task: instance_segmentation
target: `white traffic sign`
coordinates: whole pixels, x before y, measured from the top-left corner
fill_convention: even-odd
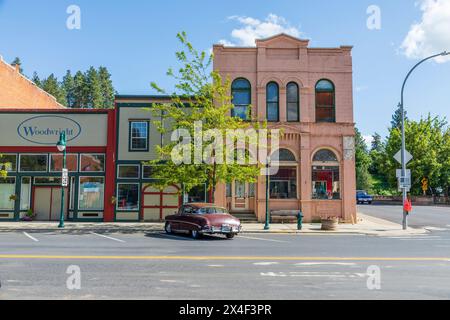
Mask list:
[[[411,188],[411,170],[409,169],[406,170],[406,174],[403,178],[402,173],[402,169],[397,169],[396,172],[396,176],[398,180],[398,187],[399,191],[401,191],[405,188],[407,192],[409,192]]]
[[[62,172],[62,187],[68,187],[69,184],[68,169],[63,169]]]
[[[413,158],[413,157],[406,149],[405,152],[405,162],[406,164],[410,162]],[[396,155],[395,153],[394,159],[398,161],[401,165],[402,162],[401,159],[401,149]]]

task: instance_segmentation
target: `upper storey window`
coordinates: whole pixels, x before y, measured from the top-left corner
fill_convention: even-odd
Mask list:
[[[290,122],[297,122],[300,120],[299,117],[299,89],[298,85],[294,82],[292,82],[287,85],[287,121]]]
[[[250,115],[250,111],[251,97],[251,86],[249,80],[242,78],[240,78],[233,81],[231,89],[232,89],[232,102],[234,106],[232,110],[232,116],[240,118],[244,120],[248,120]]]
[[[278,84],[274,82],[271,82],[267,85],[266,90],[266,96],[267,116],[267,120],[270,122],[278,122],[279,120],[279,89]]]
[[[335,113],[335,89],[334,85],[331,81],[327,80],[320,80],[316,85],[315,92],[316,90],[316,122],[336,122]]]

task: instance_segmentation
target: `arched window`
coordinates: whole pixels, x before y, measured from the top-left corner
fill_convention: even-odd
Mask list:
[[[270,176],[270,199],[297,199],[297,174],[298,164],[295,156],[290,150],[286,149],[279,149],[272,154],[271,159],[273,161],[272,165],[272,169],[274,168],[274,164],[278,164],[278,170],[276,174]]]
[[[290,82],[287,86],[287,121],[290,122],[298,122],[299,120],[299,89],[298,85],[294,82]]]
[[[316,122],[336,122],[335,115],[335,89],[334,85],[331,81],[327,80],[320,80],[316,85],[315,91],[316,93]]]
[[[320,149],[322,150],[317,151],[314,156],[313,159],[314,162],[338,162],[336,155],[331,150],[325,149]]]
[[[312,199],[329,200],[335,200],[340,199],[340,177],[339,162],[337,157],[333,151],[326,149],[321,149],[315,153],[313,157],[312,178]]]
[[[279,89],[278,84],[274,82],[271,82],[267,85],[266,90],[266,95],[267,117],[267,121],[274,122],[278,122],[279,120]]]
[[[234,107],[232,111],[232,116],[240,118],[244,120],[248,120],[250,113],[249,107],[251,103],[251,87],[250,83],[247,79],[241,78],[237,78],[239,79],[234,80],[231,87],[232,95],[232,103]]]

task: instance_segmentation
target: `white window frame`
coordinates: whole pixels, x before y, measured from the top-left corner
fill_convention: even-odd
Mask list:
[[[129,151],[132,152],[140,152],[138,151],[144,152],[149,150],[150,144],[149,146],[150,140],[149,142],[150,134],[150,128],[149,121],[147,120],[130,120],[129,123]],[[134,123],[145,123],[147,131],[147,136],[145,137],[146,143],[146,147],[144,148],[133,148],[133,144],[132,143],[133,139],[132,132],[133,127],[132,129]],[[139,138],[135,137],[135,139],[145,139],[143,138]]]
[[[8,176],[4,179],[14,179],[14,195],[16,191],[15,192],[17,185],[17,177],[15,176]],[[13,202],[13,206],[12,210],[11,208],[4,209],[6,208],[0,208],[0,210],[5,211],[11,210],[14,211],[15,209],[15,201],[11,201]],[[19,205],[20,207],[20,204]]]
[[[1,153],[1,155],[5,156],[12,155],[16,156],[15,170],[6,170],[6,172],[18,172],[19,166],[18,168],[19,163],[18,162],[18,158],[19,158],[17,153]],[[1,162],[1,157],[0,159],[0,164]]]
[[[118,164],[117,167],[117,179],[131,179],[135,180],[140,178],[141,175],[140,170],[140,165],[138,164]],[[120,174],[120,167],[128,167],[126,166],[131,167],[137,167],[138,169],[138,173],[136,177],[131,177],[133,178],[127,177],[121,177]]]
[[[30,209],[31,209],[31,196],[32,192],[33,178],[30,176],[21,176],[20,179],[20,199],[19,203],[20,211],[26,211]],[[30,183],[29,184],[30,188],[28,196],[28,209],[22,209],[22,189],[24,184],[22,183],[24,178],[25,180],[26,178],[30,179]]]
[[[52,170],[51,165],[52,155],[63,155],[60,153],[50,153],[49,155],[48,164],[49,168],[49,172],[54,173],[60,173],[63,171],[56,171]],[[75,155],[77,158],[76,165],[77,167],[75,171],[68,171],[71,172],[78,172],[79,166],[79,155],[76,153],[67,153],[66,156],[71,156]]]
[[[78,162],[79,160],[78,167],[78,171],[80,174],[91,173],[95,173],[93,174],[100,173],[105,173],[106,165],[106,154],[104,153],[81,153],[80,152]],[[81,160],[83,155],[100,155],[104,157],[104,167],[102,171],[82,171],[81,162]]]
[[[49,168],[49,154],[47,153],[25,153],[23,154],[19,154],[18,168],[18,172],[29,173],[47,173]],[[45,171],[26,171],[22,170],[21,165],[21,161],[20,161],[22,156],[35,156],[43,156],[45,155],[47,160],[46,167]]]

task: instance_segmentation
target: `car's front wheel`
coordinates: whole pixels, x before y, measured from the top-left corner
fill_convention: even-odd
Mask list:
[[[226,238],[229,239],[233,239],[235,236],[235,234],[229,233],[230,234],[226,234]]]
[[[171,225],[169,222],[166,222],[165,226],[165,230],[167,234],[171,234],[173,233]]]
[[[194,239],[199,239],[200,237],[200,233],[196,230],[192,230],[191,233],[191,237]]]

